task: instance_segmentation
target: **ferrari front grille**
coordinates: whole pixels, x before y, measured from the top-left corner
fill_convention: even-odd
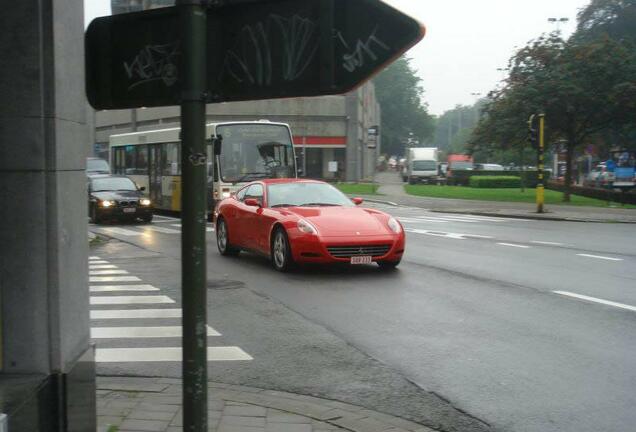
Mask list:
[[[386,255],[389,251],[392,245],[359,245],[357,246],[331,246],[327,247],[328,252],[334,257],[339,258],[350,258],[354,256],[367,256],[378,257]]]

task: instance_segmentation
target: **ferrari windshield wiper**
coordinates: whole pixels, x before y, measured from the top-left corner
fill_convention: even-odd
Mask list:
[[[304,207],[319,206],[332,207],[337,207],[341,206],[341,205],[330,203],[306,203],[299,206]]]
[[[298,205],[293,204],[289,204],[283,203],[285,204],[277,204],[270,207],[272,208],[289,207],[297,207]]]

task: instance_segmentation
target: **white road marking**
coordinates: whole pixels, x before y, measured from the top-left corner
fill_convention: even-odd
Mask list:
[[[101,327],[91,328],[91,338],[95,339],[116,338],[165,338],[182,337],[182,326],[163,326],[161,327]],[[222,335],[211,327],[207,325],[207,336],[220,336]]]
[[[407,232],[438,237],[451,238],[449,239],[465,240],[469,238],[474,238],[491,239],[494,237],[469,234],[458,233],[454,233],[435,231],[416,229],[412,229],[406,228],[405,231]]]
[[[214,227],[210,226],[206,226],[206,231],[209,232],[213,232],[215,231]],[[180,224],[171,224],[171,226],[177,227],[181,228],[183,226]]]
[[[171,217],[160,215],[154,215],[154,218],[159,220],[168,221],[180,221],[180,219],[179,218]]]
[[[571,297],[596,303],[602,304],[615,307],[632,311],[636,311],[636,307],[624,304],[606,300],[587,296],[569,292],[561,291],[553,291],[554,293],[559,295]]]
[[[97,256],[89,256],[89,260],[100,260],[101,258]]]
[[[591,258],[604,260],[613,261],[623,261],[623,259],[610,257],[596,255],[584,254],[577,254],[577,256]]]
[[[89,271],[89,275],[92,275],[96,276],[101,275],[118,275],[129,274],[128,271],[119,269],[110,269],[108,270],[97,270]]]
[[[134,231],[122,228],[116,227],[104,227],[100,228],[107,233],[112,234],[117,234],[125,236],[140,236],[145,234],[144,232]]]
[[[502,246],[520,248],[525,249],[529,249],[532,247],[525,245],[514,244],[508,243],[497,243],[497,244]]]
[[[130,291],[159,291],[159,289],[151,285],[139,284],[141,285],[106,285],[102,286],[96,285],[91,285],[89,289],[91,293],[92,292],[107,292]]]
[[[110,296],[98,297],[90,296],[90,304],[95,305],[105,305],[128,304],[171,304],[176,302],[169,297],[161,295],[162,296]]]
[[[93,276],[89,278],[89,282],[138,282],[142,280],[135,276]]]
[[[540,241],[531,241],[531,243],[543,245],[556,246],[562,246],[565,244],[556,242]]]
[[[448,221],[441,220],[437,219],[432,219],[428,220],[421,218],[412,218],[398,217],[398,220],[403,223],[424,223],[428,222],[437,223],[448,223]]]
[[[114,362],[182,362],[182,348],[167,348],[118,348],[96,349],[95,361],[99,363]],[[227,347],[207,347],[208,361],[247,361],[254,359],[240,348],[235,346],[229,346]]]
[[[89,267],[89,269],[93,270],[102,269],[117,269],[117,267],[116,265],[108,264],[90,264]]]
[[[90,318],[94,320],[105,319],[138,319],[171,318],[182,318],[182,309],[127,309],[125,310],[94,310],[90,311]]]
[[[97,264],[109,264],[109,262],[104,260],[90,260],[89,263],[90,265]]]
[[[181,234],[181,231],[173,229],[156,226],[147,226],[146,229],[152,231],[158,232],[166,234]]]

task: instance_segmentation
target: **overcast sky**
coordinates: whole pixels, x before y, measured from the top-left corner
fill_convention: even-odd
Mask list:
[[[522,46],[542,33],[552,31],[555,27],[546,20],[550,17],[567,17],[571,21],[561,28],[567,36],[574,30],[577,11],[588,4],[590,0],[537,0],[531,1],[505,0],[384,0],[388,3],[420,20],[427,27],[427,35],[421,43],[410,51],[408,55],[413,58],[413,65],[423,80],[426,101],[431,113],[439,115],[458,104],[470,105],[478,98],[470,93],[487,94],[504,75],[496,69],[505,67],[516,46]],[[94,17],[110,14],[110,0],[85,0],[85,12],[87,24]]]

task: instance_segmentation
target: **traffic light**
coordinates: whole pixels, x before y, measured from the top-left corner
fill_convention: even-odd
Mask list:
[[[539,119],[537,115],[534,114],[529,117],[528,123],[528,140],[532,147],[532,148],[537,149],[539,148]]]

